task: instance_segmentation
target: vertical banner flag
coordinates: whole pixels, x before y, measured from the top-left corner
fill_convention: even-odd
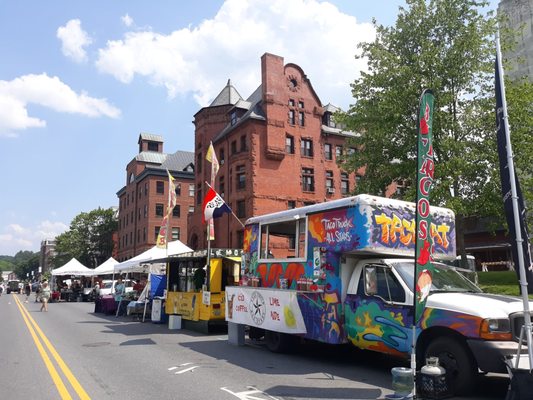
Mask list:
[[[506,145],[507,139],[510,134],[507,130],[504,121],[503,99],[501,77],[499,73],[499,63],[502,61],[496,56],[495,81],[496,109],[497,141],[502,192],[505,213],[509,231],[509,238],[511,242],[512,255],[514,262],[514,268],[520,282],[519,259],[516,238],[516,230],[511,189],[511,183],[510,170],[508,164],[507,146]],[[533,269],[529,236],[527,226],[525,206],[518,178],[515,173],[514,177],[518,203],[519,220],[521,235],[523,240],[522,245],[526,278],[528,283],[528,293],[533,295]]]
[[[206,154],[206,158],[211,164],[211,179],[210,181],[211,187],[215,187],[215,178],[218,172],[219,168],[219,164],[212,142],[210,142],[210,145]],[[214,229],[214,221],[210,219],[209,223],[208,240],[215,240]]]
[[[176,191],[176,187],[174,183],[175,180],[167,169],[167,173],[169,180],[169,189],[168,198],[167,211],[162,221],[161,225],[156,242],[157,247],[163,248],[166,247],[168,240],[168,234],[169,228],[170,216],[177,202]]]
[[[213,219],[221,216],[225,213],[231,213],[232,211],[230,208],[213,188],[209,188],[203,202],[203,217],[204,223]]]
[[[420,101],[418,119],[417,152],[417,188],[416,211],[416,245],[415,260],[416,264],[415,277],[415,308],[414,323],[416,324],[422,316],[427,298],[431,289],[433,269],[432,260],[432,240],[430,231],[431,220],[429,196],[433,184],[434,174],[434,157],[432,143],[432,130],[434,97],[432,91],[427,89],[422,94]]]

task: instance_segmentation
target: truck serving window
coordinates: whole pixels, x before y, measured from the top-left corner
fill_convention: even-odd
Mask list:
[[[306,218],[299,218],[286,221],[276,222],[261,225],[260,259],[287,259],[298,258],[302,259],[306,257]]]

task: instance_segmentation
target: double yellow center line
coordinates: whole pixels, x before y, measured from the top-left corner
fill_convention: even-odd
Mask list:
[[[57,370],[44,347],[45,346],[59,367],[70,384],[81,400],[90,400],[89,396],[72,373],[38,325],[18,298],[18,296],[14,296],[15,301],[38,350],[59,393],[62,400],[73,400],[69,392]]]

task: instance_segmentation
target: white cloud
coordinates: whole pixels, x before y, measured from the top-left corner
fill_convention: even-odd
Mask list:
[[[106,99],[90,97],[86,92],[76,93],[57,77],[50,77],[45,73],[38,75],[31,74],[18,77],[11,81],[0,81],[0,136],[17,136],[17,131],[30,128],[46,126],[46,121],[28,115],[27,104],[37,104],[59,112],[79,114],[89,117],[97,117],[104,116],[117,119],[120,115],[120,110],[108,103]]]
[[[127,27],[128,27],[132,26],[134,22],[132,18],[127,14],[121,17],[121,19],[122,23]]]
[[[79,63],[87,61],[87,55],[84,47],[91,44],[92,40],[88,33],[81,28],[81,23],[79,19],[72,19],[67,22],[65,26],[58,27],[56,37],[62,41],[62,51],[65,56]]]
[[[10,224],[4,229],[5,233],[0,234],[0,254],[5,255],[15,255],[19,250],[39,251],[41,241],[44,239],[52,239],[69,229],[67,225],[61,222],[55,222],[46,220],[39,223],[35,226],[22,226],[19,224]]]
[[[369,24],[359,24],[354,17],[342,13],[332,4],[315,0],[248,0],[226,0],[214,18],[202,22],[199,26],[179,29],[165,35],[147,30],[126,33],[122,39],[108,41],[105,48],[99,49],[96,64],[100,71],[112,75],[123,83],[130,83],[136,75],[146,77],[151,84],[164,87],[171,98],[179,94],[193,93],[198,103],[204,107],[215,97],[230,77],[242,96],[247,97],[260,83],[260,58],[263,53],[270,52],[284,57],[286,63],[296,63],[303,68],[324,104],[330,102],[346,108],[351,99],[349,85],[366,66],[365,60],[355,60],[358,42],[372,40],[375,36],[374,28]]]

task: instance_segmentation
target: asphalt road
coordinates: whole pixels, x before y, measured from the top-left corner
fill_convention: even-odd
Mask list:
[[[301,345],[290,354],[275,354],[268,351],[263,343],[248,341],[245,346],[239,347],[228,344],[226,334],[203,334],[185,330],[169,330],[167,325],[137,322],[131,317],[116,317],[93,313],[94,303],[50,303],[48,313],[39,312],[40,304],[31,301],[26,304],[22,295],[5,295],[0,296],[0,398],[55,399],[69,398],[114,399],[270,399],[381,399],[392,393],[390,368],[403,365],[400,361],[377,354],[355,350],[350,347],[335,347],[312,344]],[[508,377],[493,375],[481,377],[472,400],[505,399],[508,383]],[[33,338],[29,328],[35,333]]]

